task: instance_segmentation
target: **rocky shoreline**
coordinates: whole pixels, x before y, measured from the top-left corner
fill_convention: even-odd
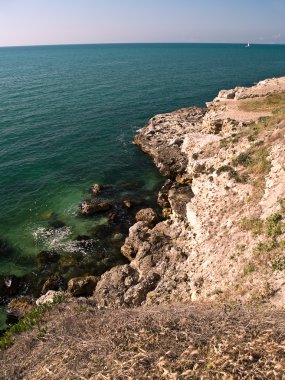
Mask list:
[[[188,108],[153,117],[134,140],[153,160],[166,180],[158,195],[157,204],[152,207],[146,202],[135,205],[129,197],[110,201],[109,190],[96,185],[92,189],[92,195],[81,204],[82,217],[95,218],[97,213],[106,213],[113,234],[120,233],[112,229],[116,225],[115,211],[132,209],[132,225],[120,239],[121,257],[126,261],[98,274],[94,273],[70,279],[63,289],[44,289],[42,296],[32,302],[24,297],[16,297],[9,303],[10,315],[21,320],[0,338],[0,377],[7,379],[95,378],[138,379],[219,379],[223,378],[248,379],[280,379],[284,376],[285,236],[285,77],[263,81],[252,87],[223,91],[205,108]],[[50,255],[56,266],[58,256]],[[102,237],[108,234],[105,225]],[[12,284],[6,280],[5,287]]]
[[[121,224],[112,230],[125,261],[109,270],[110,266],[82,277],[72,278],[60,288],[60,277],[44,287],[43,295],[37,304],[51,300],[59,292],[66,291],[74,297],[89,296],[99,308],[119,308],[177,302],[187,303],[198,300],[253,302],[269,302],[277,306],[284,306],[285,282],[282,277],[285,266],[284,244],[285,238],[284,220],[285,216],[285,149],[284,144],[285,120],[285,78],[276,78],[263,81],[252,87],[223,91],[205,108],[192,107],[153,117],[135,138],[135,143],[152,158],[159,171],[166,179],[158,195],[158,209],[147,207],[147,202],[134,202],[128,198],[110,202],[109,195],[113,190],[94,184],[90,198],[81,203],[81,212],[84,217],[92,217],[98,213],[107,213],[109,221],[108,228]],[[102,225],[102,236],[109,233]],[[82,237],[81,241],[84,245],[88,239]],[[56,257],[49,257],[57,265]]]
[[[93,184],[85,198],[79,206],[77,218],[88,220],[92,227],[87,234],[76,236],[59,250],[56,247],[40,251],[34,258],[31,257],[32,271],[26,275],[20,276],[12,275],[8,276],[0,275],[0,305],[7,307],[7,322],[9,326],[15,323],[35,305],[40,303],[37,298],[41,298],[44,302],[59,292],[67,292],[70,296],[77,297],[82,296],[91,297],[101,275],[115,265],[127,263],[129,261],[120,252],[120,248],[128,234],[129,229],[135,222],[136,213],[144,207],[155,206],[149,191],[142,191],[137,183],[127,183],[120,185],[105,185]],[[52,236],[63,233],[68,226],[59,219],[55,213],[49,212],[47,216],[47,232]],[[21,252],[17,251],[3,239],[0,243],[1,255],[5,254],[8,258],[21,256]]]
[[[113,268],[102,276],[95,290],[94,297],[99,307],[125,307],[174,302],[190,302],[196,300],[214,300],[268,302],[278,306],[284,306],[285,283],[282,276],[285,266],[284,243],[285,239],[284,210],[285,189],[284,104],[285,78],[274,78],[261,82],[250,88],[238,88],[221,92],[206,108],[191,108],[153,117],[135,138],[135,143],[152,158],[162,175],[167,178],[158,196],[158,202],[166,219],[155,224],[147,218],[139,220],[131,228],[121,252],[130,260],[130,264]]]

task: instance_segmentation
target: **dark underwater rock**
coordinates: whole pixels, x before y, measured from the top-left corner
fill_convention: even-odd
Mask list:
[[[17,295],[22,291],[23,285],[21,279],[13,275],[9,276],[0,276],[0,304],[6,303],[8,299]]]
[[[0,261],[2,257],[3,258],[8,258],[14,256],[17,252],[17,250],[7,241],[3,239],[0,239]]]
[[[74,239],[77,241],[86,241],[92,239],[90,236],[86,235],[79,235]]]
[[[50,227],[55,229],[59,229],[65,227],[66,225],[65,223],[59,220],[53,220],[55,221],[51,221],[49,224]]]
[[[37,261],[40,267],[45,266],[52,264],[50,263],[57,263],[60,259],[60,254],[54,251],[41,251],[37,256]]]

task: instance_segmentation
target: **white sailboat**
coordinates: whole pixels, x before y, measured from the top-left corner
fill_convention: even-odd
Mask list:
[[[245,47],[249,48],[250,46],[250,44],[249,41]]]

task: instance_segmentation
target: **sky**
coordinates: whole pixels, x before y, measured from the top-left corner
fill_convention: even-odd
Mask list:
[[[285,0],[0,0],[0,46],[44,45],[55,44],[106,43],[155,42],[214,42],[237,43],[241,42],[262,43],[285,43]]]

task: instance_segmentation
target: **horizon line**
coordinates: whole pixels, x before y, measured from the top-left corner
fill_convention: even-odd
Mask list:
[[[201,44],[199,45],[205,44],[218,45],[222,44],[227,45],[243,45],[248,43],[246,42],[190,42],[161,42],[107,42],[73,43],[68,43],[42,44],[20,45],[1,45],[0,48],[9,48],[32,47],[44,47],[67,46],[82,46],[105,45],[142,45],[171,44],[182,44],[186,45],[189,44]],[[260,45],[281,46],[285,45],[285,42],[279,42],[281,43],[273,42],[251,42],[250,45]]]

